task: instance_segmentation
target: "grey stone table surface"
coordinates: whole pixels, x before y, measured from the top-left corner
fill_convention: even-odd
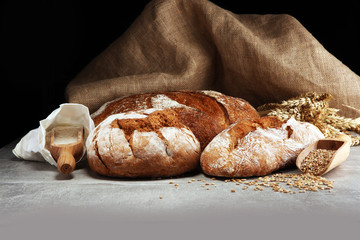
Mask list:
[[[230,225],[232,229],[240,228],[240,224],[255,222],[252,227],[262,219],[262,228],[269,226],[277,228],[279,221],[283,226],[288,224],[287,229],[295,229],[296,224],[305,225],[318,217],[335,228],[339,223],[348,221],[343,230],[347,232],[353,230],[360,233],[360,171],[360,147],[352,147],[349,158],[341,165],[324,176],[327,180],[334,180],[334,188],[330,191],[324,191],[289,194],[275,192],[270,188],[266,188],[262,191],[255,191],[250,188],[242,191],[243,186],[220,179],[212,179],[200,172],[196,172],[180,177],[169,179],[125,179],[109,178],[97,175],[89,169],[86,159],[81,161],[74,172],[69,176],[60,175],[56,168],[45,162],[28,161],[18,159],[11,153],[16,141],[0,149],[0,226],[12,229],[19,225],[26,226],[37,226],[36,221],[40,221],[42,225],[53,226],[49,220],[61,222],[62,226],[76,225],[80,229],[82,225],[90,233],[92,224],[86,221],[97,219],[115,231],[121,226],[127,226],[123,231],[136,235],[136,231],[124,223],[130,222],[135,223],[156,221],[164,224],[172,221],[184,223],[190,219],[192,228],[202,227],[208,229],[208,237],[221,237],[215,227],[219,228],[219,222],[227,222],[221,230],[225,231]],[[168,230],[180,231],[171,225],[166,225]],[[283,172],[298,173],[297,169],[290,169]],[[331,230],[328,236],[335,236]],[[180,235],[171,233],[173,238]],[[289,216],[298,216],[290,219]],[[187,231],[181,231],[184,235]],[[57,220],[52,219],[55,215]],[[123,223],[118,225],[114,223]]]

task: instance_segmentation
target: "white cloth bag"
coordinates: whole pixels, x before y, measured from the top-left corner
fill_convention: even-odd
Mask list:
[[[27,160],[42,161],[46,161],[53,165],[57,165],[55,161],[46,147],[46,133],[48,129],[51,129],[56,126],[62,125],[83,126],[84,128],[84,137],[85,143],[89,134],[94,128],[94,123],[90,116],[88,108],[81,104],[68,103],[64,104],[61,104],[59,108],[55,110],[45,119],[40,121],[40,127],[32,130],[22,138],[13,150],[13,153],[16,157]],[[85,147],[82,156],[82,158],[85,154],[86,150]]]

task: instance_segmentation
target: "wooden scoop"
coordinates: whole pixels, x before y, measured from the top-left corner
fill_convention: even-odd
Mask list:
[[[339,165],[346,160],[349,155],[350,151],[351,142],[351,138],[344,134],[342,134],[335,138],[328,138],[319,140],[310,145],[303,150],[298,156],[296,161],[296,165],[301,172],[301,165],[303,161],[309,154],[312,150],[322,149],[329,150],[336,150],[329,162],[322,171],[320,171],[318,175],[322,175],[328,172]]]
[[[51,130],[51,134],[50,147],[49,149],[52,156],[57,162],[57,167],[60,173],[65,174],[70,174],[75,168],[76,163],[82,156],[84,148],[84,144],[83,127],[63,126],[60,127],[56,127]]]

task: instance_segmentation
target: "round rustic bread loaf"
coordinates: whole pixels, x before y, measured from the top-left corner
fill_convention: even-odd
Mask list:
[[[109,117],[96,127],[96,128],[90,135],[87,142],[87,156],[91,169],[100,174],[109,176],[124,177],[164,177],[178,175],[193,170],[199,166],[200,150],[200,143],[189,128],[182,124],[178,119],[178,115],[174,110],[168,109],[164,110],[148,109],[116,114]]]
[[[240,177],[259,176],[266,175],[274,171],[293,164],[297,156],[306,146],[315,141],[324,137],[320,130],[315,126],[309,123],[303,122],[299,122],[292,118],[285,122],[281,121],[278,117],[263,117],[258,119],[241,121],[232,125],[217,135],[207,146],[202,153],[201,158],[201,166],[205,174],[214,176],[229,177]]]

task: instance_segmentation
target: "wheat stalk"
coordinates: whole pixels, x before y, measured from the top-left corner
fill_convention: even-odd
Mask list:
[[[297,97],[282,101],[281,103],[267,103],[257,108],[260,114],[261,115],[278,116],[280,119],[285,121],[292,117],[299,121],[303,121],[312,123],[320,129],[326,137],[335,137],[340,134],[344,133],[350,136],[352,140],[352,146],[356,145],[360,145],[360,136],[354,136],[348,131],[351,131],[360,134],[360,120],[358,119],[346,118],[342,116],[338,115],[338,109],[330,108],[329,103],[332,97],[329,93],[324,93],[308,92]]]

